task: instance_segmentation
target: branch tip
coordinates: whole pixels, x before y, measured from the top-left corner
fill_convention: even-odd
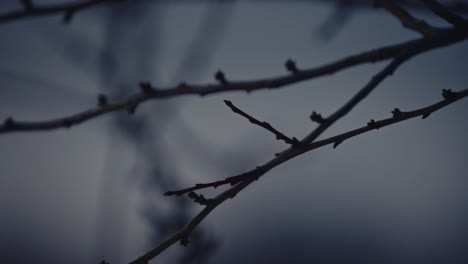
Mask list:
[[[326,122],[326,119],[323,118],[321,114],[314,111],[313,111],[311,115],[310,114],[310,119],[314,122],[319,123],[317,124],[322,124]]]
[[[288,71],[292,73],[298,73],[299,71],[296,65],[295,61],[293,61],[293,60],[289,58],[285,63],[285,66]]]
[[[75,12],[75,10],[71,9],[70,9],[66,11],[65,12],[63,16],[63,19],[62,20],[63,24],[69,24],[72,20],[74,16]]]
[[[214,76],[216,80],[220,82],[220,83],[224,85],[227,84],[227,80],[223,71],[219,70],[215,73],[215,76]]]
[[[103,106],[107,105],[108,101],[107,96],[104,94],[99,94],[98,97],[98,105],[99,107],[103,107]]]
[[[180,239],[180,244],[185,247],[186,246],[188,245],[190,241],[189,241],[187,237],[184,237]]]

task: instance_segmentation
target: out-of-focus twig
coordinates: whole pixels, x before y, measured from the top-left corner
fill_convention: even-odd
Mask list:
[[[244,173],[226,178],[226,179],[209,183],[199,183],[194,186],[180,190],[166,192],[165,195],[182,195],[197,190],[211,187],[215,188],[222,185],[229,184],[233,185],[247,179],[253,178],[257,179],[268,171],[284,162],[282,158],[289,151],[295,152],[295,148],[298,146],[301,148],[308,145],[333,124],[348,113],[380,84],[383,80],[389,76],[408,58],[402,57],[393,61],[382,70],[371,78],[371,80],[362,88],[353,97],[334,113],[328,117],[323,119],[319,126],[317,127],[308,135],[297,144],[282,153],[276,155],[276,157],[267,163],[263,165]],[[277,162],[281,160],[283,162]]]
[[[467,25],[467,21],[461,17],[451,11],[436,1],[434,0],[422,0],[423,3],[437,15],[456,27],[466,27]]]
[[[63,22],[67,23],[71,21],[72,17],[78,12],[98,5],[103,4],[122,2],[128,0],[91,0],[68,3],[55,4],[43,5],[36,5],[30,0],[26,1],[22,0],[22,4],[24,8],[6,13],[0,15],[0,24],[5,23],[17,21],[26,18],[44,16],[59,15],[63,15]]]

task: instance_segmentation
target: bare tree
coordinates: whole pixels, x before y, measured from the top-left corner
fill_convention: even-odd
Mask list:
[[[128,38],[125,34],[132,31],[131,26],[123,33],[125,26],[138,23],[146,17],[153,15],[145,12],[146,1],[92,0],[82,2],[45,6],[37,5],[31,1],[21,1],[23,8],[0,16],[0,23],[14,22],[27,17],[55,15],[61,15],[64,22],[69,23],[76,14],[101,4],[115,4],[116,9],[109,15],[108,42],[101,55],[102,82],[118,89],[113,91],[106,90],[97,96],[97,106],[68,116],[40,121],[23,121],[8,116],[0,127],[1,134],[67,129],[100,116],[123,110],[136,117],[119,116],[114,120],[118,132],[126,135],[148,160],[146,164],[157,164],[157,158],[164,156],[164,147],[150,146],[145,143],[158,135],[158,131],[164,131],[164,124],[176,115],[176,105],[158,109],[153,112],[144,111],[139,115],[139,105],[151,101],[193,95],[203,96],[229,92],[251,92],[261,90],[287,89],[295,84],[330,75],[360,65],[382,62],[388,63],[375,74],[345,103],[330,115],[324,116],[315,109],[309,119],[318,125],[301,139],[287,134],[266,121],[262,121],[238,107],[236,103],[228,100],[224,101],[228,109],[255,125],[262,128],[287,145],[287,149],[275,154],[273,158],[251,169],[236,175],[210,182],[200,182],[182,189],[175,189],[179,184],[176,170],[170,166],[163,169],[157,166],[149,167],[149,174],[154,173],[157,179],[153,187],[157,192],[164,191],[166,196],[186,196],[190,199],[173,199],[174,215],[164,220],[154,213],[158,205],[150,205],[144,212],[153,224],[156,235],[152,242],[158,245],[135,259],[130,263],[148,263],[176,242],[186,247],[192,239],[198,242],[185,257],[184,261],[205,259],[217,243],[195,229],[211,212],[226,201],[235,197],[246,188],[280,165],[306,153],[329,145],[335,148],[354,137],[417,117],[428,118],[431,114],[468,96],[468,90],[443,88],[441,99],[416,109],[406,109],[394,108],[389,117],[377,120],[370,116],[367,124],[357,125],[354,129],[323,139],[318,139],[324,132],[349,113],[402,65],[419,55],[463,42],[468,39],[468,20],[457,14],[456,10],[463,14],[468,10],[464,1],[442,5],[434,0],[410,1],[393,1],[383,0],[373,1],[373,8],[382,9],[400,21],[403,27],[418,34],[417,38],[399,43],[376,48],[355,54],[321,65],[307,68],[300,66],[291,58],[284,60],[286,74],[250,80],[235,80],[221,69],[214,73],[214,81],[205,85],[186,82],[179,76],[198,75],[203,66],[198,64],[200,54],[209,57],[226,25],[230,12],[228,7],[221,15],[215,11],[207,12],[205,23],[201,27],[199,34],[186,56],[169,86],[156,85],[143,79],[144,68],[135,71],[129,80],[140,79],[139,91],[133,93],[128,88],[134,85],[123,77],[128,71],[112,67],[125,47],[125,41],[129,39],[134,50],[142,53],[135,56],[141,59],[136,65],[149,65],[148,58],[156,57],[158,50],[153,47],[157,41],[151,42],[144,33],[137,39]],[[369,7],[369,1],[336,1],[336,10],[319,30],[324,38],[329,38],[337,29],[346,23],[346,17],[359,8]],[[448,23],[447,27],[437,27],[413,15],[414,12],[428,12]],[[227,189],[211,197],[199,192],[227,185]],[[188,217],[191,207],[190,200],[202,206],[202,210],[192,218]],[[115,199],[110,197],[102,207],[107,208]],[[161,234],[168,236],[165,240],[157,242]],[[118,23],[126,19],[132,23],[124,25]],[[110,179],[106,179],[102,185],[104,189]],[[152,50],[143,44],[152,43]],[[178,228],[176,232],[169,234],[165,233]],[[129,11],[133,5],[139,8]],[[153,52],[152,56],[147,56],[148,52]],[[222,1],[230,3],[235,1]]]

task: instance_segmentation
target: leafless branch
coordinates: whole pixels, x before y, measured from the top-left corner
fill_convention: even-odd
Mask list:
[[[370,122],[365,126],[352,130],[342,134],[312,143],[303,148],[290,151],[288,155],[284,155],[274,163],[273,160],[266,164],[277,164],[276,166],[284,162],[309,151],[328,145],[343,141],[375,129],[381,128],[419,116],[426,117],[438,110],[451,104],[468,96],[468,89],[457,92],[453,92],[449,90],[444,90],[444,99],[438,102],[426,107],[411,111],[403,112],[398,109],[392,111],[393,117],[377,121]],[[233,198],[236,194],[255,180],[254,178],[246,178],[245,180],[210,200],[210,203],[191,221],[155,248],[130,264],[140,264],[147,263],[170,246],[178,241],[182,239],[186,239],[192,230],[213,210],[229,198]]]
[[[301,70],[292,74],[262,79],[242,81],[227,81],[223,73],[224,83],[220,78],[219,73],[217,78],[220,83],[212,84],[191,85],[183,82],[173,87],[165,87],[157,89],[153,88],[141,91],[121,100],[107,100],[106,104],[69,116],[50,120],[33,122],[17,121],[13,117],[8,118],[11,122],[0,125],[0,133],[7,133],[25,131],[44,131],[62,128],[70,128],[70,127],[110,112],[126,109],[131,113],[135,112],[136,107],[141,103],[149,100],[166,98],[185,95],[198,95],[202,96],[210,94],[232,91],[244,91],[249,92],[262,89],[274,89],[281,88],[296,83],[315,78],[320,76],[329,75],[354,66],[366,63],[373,63],[398,57],[404,54],[409,57],[418,55],[430,50],[454,44],[467,39],[468,37],[468,26],[461,28],[454,28],[442,29],[433,34],[430,38],[420,38],[395,45],[387,46],[350,56],[325,65],[313,68]]]
[[[21,0],[21,2],[24,7],[23,9],[17,10],[2,14],[0,14],[0,24],[3,23],[13,22],[25,18],[56,15],[63,15],[63,22],[66,23],[70,22],[73,16],[78,12],[101,4],[122,2],[127,0],[90,0],[77,2],[57,4],[41,5],[35,5],[32,0]]]
[[[376,121],[372,118],[365,126],[319,141],[315,141],[325,130],[347,114],[400,66],[412,57],[427,51],[461,42],[468,38],[468,22],[432,0],[422,0],[432,11],[446,20],[454,26],[450,28],[434,28],[425,22],[414,17],[404,9],[392,1],[380,0],[375,4],[385,9],[400,20],[404,26],[423,35],[421,38],[356,54],[322,66],[306,69],[298,69],[295,62],[288,58],[285,65],[290,74],[261,79],[242,81],[233,81],[220,69],[214,75],[218,83],[194,85],[183,82],[173,87],[154,87],[149,83],[141,83],[139,92],[119,100],[111,100],[104,94],[98,95],[96,107],[73,115],[45,121],[31,122],[16,121],[13,117],[6,118],[0,129],[0,133],[27,131],[42,131],[70,127],[110,112],[127,109],[129,113],[134,113],[139,104],[149,100],[188,95],[203,95],[233,91],[242,91],[249,92],[262,89],[275,89],[337,72],[360,64],[391,60],[389,64],[371,78],[353,97],[334,113],[325,118],[314,111],[310,118],[319,125],[309,134],[301,140],[291,138],[274,128],[268,122],[262,122],[236,107],[230,101],[225,100],[226,105],[234,112],[246,118],[251,122],[273,133],[277,138],[291,145],[289,148],[278,154],[271,160],[247,172],[210,183],[197,184],[192,187],[175,191],[168,191],[165,195],[187,195],[195,202],[205,207],[192,220],[156,247],[131,263],[147,263],[176,242],[187,245],[190,233],[218,206],[228,199],[235,197],[238,193],[272,169],[298,156],[318,148],[333,144],[333,149],[344,141],[367,132],[420,116],[424,119],[436,111],[468,96],[468,89],[457,92],[443,89],[443,100],[429,106],[415,110],[404,112],[397,108],[392,111],[393,117]],[[75,13],[83,9],[103,3],[119,2],[124,0],[91,0],[79,3],[37,7],[31,0],[21,0],[24,9],[0,16],[0,23],[27,17],[57,14],[64,14],[64,22],[69,21]],[[196,190],[212,187],[216,187],[227,184],[233,185],[229,189],[210,199],[205,198],[202,194],[195,193]]]
[[[371,79],[363,88],[345,104],[334,113],[327,118],[322,120],[319,126],[296,145],[303,147],[308,145],[333,124],[348,113],[380,84],[385,78],[389,76],[408,58],[405,57],[394,60],[378,73],[374,76]],[[226,179],[209,183],[200,183],[188,188],[175,191],[166,192],[165,195],[175,195],[179,196],[193,191],[211,187],[217,187],[228,184],[234,185],[246,179],[253,178],[257,179],[266,172],[282,163],[275,162],[275,159],[281,159],[282,154],[278,154],[277,157],[267,163],[275,165],[269,167],[265,165],[257,167],[247,172],[227,178]]]
[[[392,111],[393,117],[389,119],[378,121],[371,120],[366,126],[331,138],[313,143],[328,127],[344,116],[361,101],[388,76],[392,74],[399,65],[418,53],[408,50],[395,57],[393,61],[377,74],[352,98],[342,107],[329,117],[324,119],[316,113],[313,116],[314,121],[319,121],[319,126],[301,141],[303,143],[308,143],[306,150],[292,147],[284,151],[268,162],[246,173],[226,179],[225,181],[235,185],[234,186],[212,199],[210,203],[190,222],[158,246],[132,263],[146,263],[162,252],[171,245],[179,241],[187,241],[189,233],[215,208],[229,198],[233,198],[238,193],[271,169],[295,157],[313,149],[321,147],[332,143],[334,148],[350,137],[354,136],[398,122],[421,115],[425,118],[435,111],[468,95],[468,89],[456,94],[446,89],[443,94],[445,100],[431,106],[421,109],[409,112],[403,112],[398,109]],[[168,195],[181,195],[188,192],[185,190],[165,193]],[[198,186],[190,187],[189,193],[193,192]],[[246,177],[241,181],[240,177]],[[217,186],[221,183],[218,180]],[[199,183],[198,187],[203,187]],[[207,187],[210,183],[204,185]]]

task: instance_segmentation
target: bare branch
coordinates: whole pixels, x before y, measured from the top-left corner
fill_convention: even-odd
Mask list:
[[[315,140],[321,134],[338,120],[348,113],[380,84],[384,79],[392,74],[407,58],[402,58],[394,60],[378,73],[374,76],[371,79],[362,89],[345,104],[328,118],[324,119],[322,123],[308,135],[304,139],[300,141],[298,145],[302,147],[306,146]],[[187,188],[175,191],[170,191],[165,193],[166,196],[176,195],[178,196],[197,190],[213,187],[215,188],[219,186],[229,184],[234,185],[246,179],[253,178],[257,179],[266,172],[282,163],[276,162],[274,160],[280,160],[283,154],[279,154],[276,158],[267,163],[272,165],[270,166],[264,165],[244,173],[221,180],[209,183],[199,183],[192,187]],[[282,153],[290,152],[292,150],[289,149]],[[260,171],[261,168],[264,171]]]
[[[380,128],[420,116],[428,115],[455,102],[468,96],[468,88],[459,92],[450,92],[450,97],[446,99],[445,95],[443,100],[429,106],[415,110],[406,112],[392,110],[393,117],[373,122],[373,125],[367,125],[342,134],[319,141],[310,144],[304,148],[294,150],[291,154],[282,156],[283,161],[278,164],[280,164],[288,160],[307,152],[321,147],[343,141],[364,133],[374,130],[376,125]],[[255,180],[251,178],[248,178],[212,199],[210,203],[196,216],[186,225],[148,253],[134,261],[130,264],[139,264],[146,263],[158,255],[170,246],[183,238],[186,238],[195,227],[213,210],[219,205],[228,199],[233,197],[244,188]]]
[[[374,6],[383,8],[394,16],[401,21],[402,25],[407,28],[417,32],[425,36],[429,36],[433,34],[437,29],[431,26],[423,20],[418,19],[414,17],[407,11],[401,7],[393,1],[389,0],[374,0]]]
[[[445,20],[449,23],[456,27],[462,27],[466,28],[468,24],[468,21],[465,19],[452,12],[436,1],[434,0],[421,0],[425,5],[437,15]]]
[[[417,55],[433,49],[447,46],[468,39],[468,26],[463,30],[451,28],[437,31],[431,38],[421,38],[405,42],[395,45],[387,46],[350,56],[328,64],[313,68],[301,70],[297,73],[281,76],[255,80],[243,81],[230,81],[226,83],[195,85],[190,85],[184,82],[174,87],[169,87],[139,92],[121,100],[111,101],[107,101],[106,105],[94,108],[69,116],[51,120],[31,122],[15,121],[13,126],[0,125],[0,133],[7,133],[23,131],[44,131],[62,128],[67,128],[102,115],[108,113],[124,109],[128,109],[132,113],[140,103],[153,99],[159,99],[192,94],[203,96],[209,94],[233,91],[249,91],[264,89],[274,89],[281,88],[296,83],[322,76],[331,74],[354,66],[366,63],[372,63],[389,59],[396,58],[404,54],[409,57]]]

